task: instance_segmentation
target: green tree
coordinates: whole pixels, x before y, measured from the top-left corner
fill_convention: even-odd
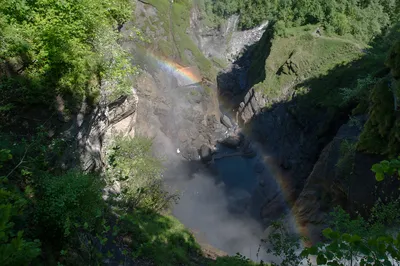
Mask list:
[[[0,176],[0,265],[29,265],[35,258],[39,256],[41,252],[40,245],[40,241],[36,240],[32,241],[24,238],[24,231],[16,228],[15,224],[19,217],[25,212],[28,202],[18,190],[18,189],[9,184],[7,176]],[[12,157],[10,150],[2,149],[0,151],[0,168],[9,161]]]
[[[129,137],[116,136],[111,150],[108,157],[109,165],[107,171],[107,175],[110,183],[118,182],[121,187],[121,197],[125,204],[131,209],[139,207],[147,209],[151,209],[157,211],[164,209],[173,201],[177,199],[176,195],[167,193],[162,187],[161,176],[163,168],[161,160],[152,156],[152,140],[144,137],[138,136],[133,138]]]
[[[367,238],[363,238],[355,234],[350,234],[346,233],[342,234],[331,229],[328,228],[323,231],[323,235],[328,239],[329,243],[322,243],[304,250],[302,254],[304,256],[314,255],[316,258],[317,265],[350,265],[348,266],[359,265],[382,265],[393,265],[393,261],[400,261],[400,234],[394,237],[390,235],[386,236]]]
[[[83,173],[75,171],[71,171],[59,176],[54,176],[49,174],[45,174],[41,177],[37,186],[37,204],[35,216],[39,226],[46,229],[46,236],[54,235],[60,237],[66,236],[67,237],[80,228],[88,229],[89,230],[94,228],[98,219],[102,216],[104,209],[103,200],[101,196],[101,191],[102,185],[98,176]]]
[[[18,102],[27,103],[48,103],[48,99],[56,94],[72,95],[77,99],[81,100],[83,96],[96,93],[104,80],[118,84],[120,89],[126,85],[127,76],[132,75],[136,70],[127,59],[127,55],[117,43],[117,28],[131,16],[132,7],[129,0],[87,0],[77,1],[67,0],[63,1],[51,0],[28,1],[20,0],[11,1],[5,0],[0,0],[0,60],[0,64],[10,65],[12,70],[20,75],[15,76],[5,75],[0,75],[5,80],[0,87],[2,94],[10,97]],[[129,90],[125,88],[124,93],[129,92]]]

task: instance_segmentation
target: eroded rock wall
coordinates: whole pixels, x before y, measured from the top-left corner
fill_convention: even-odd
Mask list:
[[[91,108],[84,102],[82,105],[79,112],[71,117],[63,126],[64,130],[62,130],[61,137],[69,144],[61,161],[61,166],[65,169],[75,168],[78,167],[83,170],[88,172],[93,171],[102,171],[105,165],[104,156],[105,149],[107,142],[107,137],[111,134],[133,134],[135,119],[135,115],[137,110],[138,98],[134,92],[129,96],[122,97],[108,104],[105,98],[95,107]]]

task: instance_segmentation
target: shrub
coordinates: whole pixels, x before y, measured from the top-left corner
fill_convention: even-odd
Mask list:
[[[17,73],[22,75],[7,76],[0,89],[5,99],[11,97],[22,103],[49,103],[48,99],[57,94],[71,95],[80,100],[94,90],[98,90],[103,80],[110,80],[114,84],[119,84],[118,89],[126,93],[122,88],[128,86],[127,77],[136,71],[127,59],[127,55],[122,49],[118,43],[117,27],[130,18],[132,7],[129,0],[89,0],[75,1],[67,0],[63,1],[51,0],[29,1],[18,0],[14,1],[0,0],[0,37],[1,41],[0,50],[1,65],[8,64]]]
[[[31,241],[23,238],[24,231],[16,229],[15,226],[16,221],[23,215],[28,204],[28,201],[20,194],[18,190],[11,185],[7,185],[8,179],[4,176],[0,176],[0,265],[27,265],[41,253],[39,240]],[[3,168],[3,164],[12,159],[12,156],[10,150],[2,149],[0,151],[0,168]]]
[[[166,208],[171,201],[176,200],[176,195],[171,195],[163,190],[161,179],[161,174],[163,169],[162,164],[160,159],[156,158],[152,155],[152,140],[144,137],[126,137],[116,136],[113,146],[108,157],[109,165],[107,171],[107,175],[110,182],[120,182],[122,192],[120,196],[125,204],[131,209],[138,207],[152,209],[157,211]]]
[[[150,259],[157,265],[167,266],[182,265],[193,265],[190,260],[200,254],[200,247],[190,232],[174,217],[166,215],[161,215],[149,209],[137,209],[132,213],[122,215],[121,224],[122,234],[132,239],[131,246],[134,257],[138,257]]]
[[[23,236],[24,231],[15,229],[14,227],[16,219],[24,212],[27,202],[18,192],[8,189],[1,185],[0,188],[0,265],[27,265],[41,253],[39,240],[32,241],[25,239]]]
[[[46,173],[39,182],[38,189],[38,200],[36,212],[36,219],[42,228],[46,229],[46,234],[52,233],[56,236],[68,236],[78,228],[93,229],[98,218],[102,215],[103,207],[103,201],[101,195],[101,183],[96,175],[85,174],[80,172],[71,171],[59,176],[53,176]]]

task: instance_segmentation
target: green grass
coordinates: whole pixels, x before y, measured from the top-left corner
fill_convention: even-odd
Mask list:
[[[227,67],[229,63],[228,63],[226,59],[215,57],[214,58],[213,56],[212,61],[217,67],[222,68],[222,69]]]
[[[174,2],[172,6],[172,10],[170,10],[170,4],[168,0],[149,0],[149,2],[155,6],[158,12],[159,21],[157,26],[163,28],[166,33],[164,37],[167,39],[157,41],[156,48],[161,54],[167,57],[174,58],[181,64],[188,66],[192,66],[194,65],[198,66],[202,74],[209,79],[215,79],[215,71],[213,71],[213,63],[205,57],[187,33],[187,30],[190,26],[190,14],[192,6],[192,0],[185,0],[178,2]],[[193,58],[187,56],[188,51],[192,54]]]
[[[287,29],[284,37],[275,36],[272,40],[265,38],[263,46],[267,46],[269,41],[271,46],[270,52],[265,62],[265,79],[257,84],[256,88],[263,91],[267,95],[271,97],[275,97],[279,95],[284,87],[293,85],[300,81],[328,74],[329,71],[340,65],[344,65],[354,60],[357,60],[362,54],[360,49],[366,46],[335,36],[326,36],[318,37],[313,35],[314,28],[309,25],[307,26]],[[291,62],[297,66],[295,73],[279,73],[283,68],[287,67],[286,61],[290,58]],[[263,63],[257,62],[259,66]]]
[[[141,210],[137,210],[132,214],[128,214],[123,217],[121,227],[124,234],[132,239],[131,247],[134,256],[146,258],[151,260],[157,265],[162,265],[171,266],[183,264],[187,265],[192,264],[193,258],[199,257],[201,253],[200,247],[196,242],[192,234],[174,217],[167,215],[162,215],[149,211]]]
[[[241,256],[226,256],[218,258],[214,260],[206,258],[202,255],[202,251],[200,246],[196,241],[193,235],[175,218],[169,215],[162,215],[149,210],[139,209],[132,213],[122,215],[119,226],[121,229],[120,233],[125,239],[129,239],[131,252],[133,256],[139,258],[144,258],[151,261],[156,265],[165,266],[188,265],[233,266],[254,266],[259,265]]]

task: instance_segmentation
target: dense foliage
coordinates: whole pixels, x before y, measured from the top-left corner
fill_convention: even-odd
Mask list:
[[[166,192],[161,183],[162,161],[152,155],[152,140],[140,137],[115,137],[108,152],[106,172],[102,175],[62,168],[57,164],[67,143],[48,134],[53,129],[41,127],[35,132],[0,135],[0,265],[101,265],[107,259],[137,261],[146,260],[145,265],[259,265],[240,255],[209,260],[202,257],[201,248],[192,235],[180,222],[167,214],[169,205],[177,199],[177,195]],[[242,27],[249,28],[269,18],[276,21],[274,29],[263,37],[255,52],[258,57],[253,63],[250,76],[258,82],[268,79],[265,85],[278,91],[288,80],[289,74],[306,78],[318,76],[330,77],[328,81],[351,78],[353,83],[334,92],[321,91],[314,99],[315,89],[306,103],[339,108],[363,102],[369,117],[358,148],[371,152],[397,156],[400,149],[399,122],[393,102],[399,94],[400,44],[394,44],[385,63],[391,74],[378,75],[371,73],[360,77],[346,68],[334,76],[331,71],[337,65],[358,59],[363,47],[354,39],[342,39],[336,35],[351,35],[367,43],[399,18],[400,4],[395,0],[313,1],[271,0],[204,0],[203,4],[212,20],[216,22],[238,12]],[[132,6],[130,0],[66,0],[62,1],[50,0],[0,0],[0,116],[22,106],[29,108],[35,104],[50,104],[56,95],[81,101],[84,97],[93,105],[98,99],[102,87],[111,99],[130,92],[132,77],[137,71],[120,45],[118,32],[123,23],[131,17]],[[360,260],[362,265],[389,264],[391,259],[400,260],[400,236],[391,234],[387,229],[400,223],[398,199],[387,202],[378,201],[367,220],[360,217],[353,219],[340,208],[332,214],[330,228],[323,231],[327,241],[306,249],[300,255],[298,238],[276,223],[268,241],[273,246],[266,251],[280,259],[277,265],[297,265],[309,255],[316,256],[317,265],[337,265]],[[187,35],[191,4],[190,0],[176,0],[173,6],[166,0],[148,0],[166,15],[160,21],[169,37],[157,44],[164,53],[170,53],[185,64],[196,63],[204,73],[211,72],[210,63]],[[399,159],[384,160],[372,168],[379,182],[386,176],[399,176]],[[347,162],[354,160],[355,144],[347,142],[341,150],[341,161],[337,164],[349,173]],[[333,35],[316,38],[314,26],[293,27],[317,23]],[[387,48],[382,48],[385,52],[371,53],[375,63],[382,60],[381,55],[386,53]],[[265,64],[271,50],[273,54],[269,59],[272,64]],[[187,51],[191,51],[195,59],[189,59]],[[387,46],[392,46],[392,41],[383,40]],[[276,42],[272,49],[270,41],[274,38]]]
[[[103,213],[101,193],[101,183],[98,176],[85,174],[78,172],[68,172],[60,176],[53,176],[45,174],[41,177],[36,188],[38,194],[36,218],[40,226],[47,228],[46,235],[50,235],[54,234],[68,237],[73,232],[80,228],[93,229],[97,220]]]
[[[127,0],[107,0],[61,1],[51,0],[29,1],[18,0],[14,1],[2,0],[0,4],[0,76],[2,80],[0,90],[3,97],[0,101],[0,105],[24,103],[48,103],[56,94],[71,95],[76,99],[81,100],[83,96],[98,97],[100,86],[104,85],[106,79],[110,84],[111,95],[114,89],[126,92],[130,90],[126,76],[133,74],[136,70],[131,65],[126,54],[118,44],[117,28],[125,21],[130,18],[132,9],[131,2]]]
[[[399,109],[398,106],[400,98],[399,76],[398,74],[400,67],[399,60],[400,56],[400,42],[398,41],[393,45],[389,51],[386,62],[386,65],[389,69],[391,74],[384,77],[376,81],[369,91],[369,106],[368,110],[369,114],[369,118],[366,124],[363,132],[360,138],[359,147],[362,150],[372,153],[384,154],[392,157],[397,156],[400,151],[400,120],[397,113]],[[398,35],[400,31],[398,27],[396,29]]]
[[[316,1],[306,0],[297,1],[287,0],[280,0],[276,1],[266,0],[251,0],[247,1],[233,0],[221,0],[215,1],[209,0],[205,2],[207,3],[209,12],[220,18],[226,18],[233,14],[240,14],[240,24],[245,28],[253,27],[260,24],[266,20],[278,20],[284,22],[286,27],[299,26],[309,24],[320,24],[327,30],[342,35],[349,33],[364,41],[368,41],[388,26],[391,21],[395,21],[399,19],[400,9],[400,2],[393,0],[375,0],[363,1],[359,0],[351,1],[326,1],[320,0]]]
[[[40,254],[40,242],[25,239],[23,235],[25,231],[15,228],[15,222],[21,214],[23,214],[29,202],[23,197],[15,187],[7,187],[7,176],[0,176],[0,261],[1,265],[24,265],[29,263]],[[3,168],[4,165],[13,158],[10,150],[2,149],[0,152],[0,168]]]
[[[304,247],[300,245],[300,241],[306,239],[290,232],[283,221],[275,222],[273,226],[274,230],[270,233],[265,241],[272,247],[267,251],[277,259],[272,259],[272,265],[281,265],[285,266],[298,265],[347,265],[351,266],[356,265],[396,265],[400,260],[400,234],[391,232],[388,228],[390,229],[397,226],[400,218],[396,210],[399,206],[399,201],[394,201],[389,204],[385,204],[378,202],[372,210],[371,217],[368,221],[359,216],[353,218],[341,208],[336,208],[330,214],[329,219],[327,219],[329,227],[322,231],[325,241],[308,247]]]
[[[160,211],[166,208],[172,201],[176,200],[177,197],[164,191],[161,180],[162,166],[160,159],[156,158],[152,155],[152,140],[139,136],[135,138],[116,136],[113,145],[113,147],[109,153],[109,166],[107,172],[108,182],[112,184],[118,184],[121,188],[122,194],[118,197],[131,209],[139,208],[151,209],[155,211]]]

